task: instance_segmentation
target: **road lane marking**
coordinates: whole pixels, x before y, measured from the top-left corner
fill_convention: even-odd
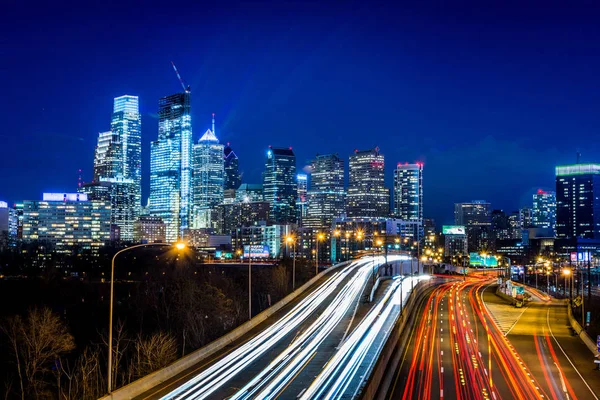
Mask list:
[[[548,308],[547,311],[547,323],[549,330],[550,333],[552,337],[564,355],[583,382],[590,392],[594,398],[594,399],[599,400],[586,381],[582,376],[571,360],[567,355],[566,353],[554,335],[551,328],[549,321],[549,316],[550,308]]]

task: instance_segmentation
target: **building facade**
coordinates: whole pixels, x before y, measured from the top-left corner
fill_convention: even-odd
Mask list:
[[[408,164],[408,163],[403,164],[399,163],[394,174],[394,214],[401,219],[408,220],[422,221],[423,217],[423,163]]]
[[[264,200],[263,191],[263,184],[252,184],[242,183],[238,188],[235,193],[235,202],[251,202],[262,201]]]
[[[455,203],[454,218],[455,216],[455,225],[465,226],[467,236],[469,252],[478,252],[488,250],[491,246],[491,204],[482,200],[475,200],[467,203]]]
[[[238,157],[231,147],[228,142],[227,145],[224,149],[224,164],[225,178],[224,189],[227,190],[232,189],[234,190],[238,189],[241,184],[241,177],[239,169],[239,161]]]
[[[562,239],[600,239],[600,164],[576,164],[556,167],[556,237]]]
[[[122,176],[112,178],[103,178],[100,181],[84,184],[78,188],[78,193],[86,193],[88,200],[99,201],[105,201],[109,203],[111,207],[111,229],[113,233],[112,239],[124,241],[134,241],[134,223],[137,218],[137,213],[142,208],[137,206],[137,184],[131,179],[127,179]],[[119,232],[116,236],[114,232]]]
[[[166,232],[165,225],[161,218],[149,216],[140,216],[138,220],[134,224],[134,240],[138,243],[166,243]]]
[[[239,227],[260,224],[266,224],[270,219],[270,203],[263,201],[258,201],[254,202],[239,202],[228,204],[222,204],[215,207],[217,217],[216,219],[217,223],[215,227],[216,231],[221,234],[229,234]]]
[[[378,148],[370,150],[360,151],[356,150],[349,160],[349,182],[347,196],[347,213],[348,217],[386,217],[389,213],[389,191],[384,184],[384,156],[380,153]]]
[[[76,247],[87,249],[96,250],[110,240],[110,227],[111,211],[110,202],[102,201],[88,200],[87,195],[78,193],[44,193],[42,201],[32,200],[24,201],[23,220],[23,241],[39,241],[54,246],[56,252],[67,252]]]
[[[193,185],[192,189],[193,219],[193,225],[194,229],[213,227],[211,211],[215,206],[224,202],[224,192],[225,174],[224,169],[223,146],[214,134],[209,128],[193,147]]]
[[[124,95],[114,99],[113,106],[113,112],[111,118],[111,132],[118,137],[122,154],[122,164],[121,173],[124,179],[132,180],[135,198],[135,207],[134,214],[137,218],[140,212],[141,202],[141,184],[142,174],[141,167],[142,161],[141,150],[142,146],[141,139],[141,117],[139,111],[139,101],[138,96]],[[110,175],[111,178],[117,178],[117,175]]]
[[[268,246],[269,254],[271,258],[278,258],[282,255],[285,248],[285,238],[293,232],[296,226],[291,224],[277,224],[271,225],[261,224],[249,226],[240,227],[231,235],[232,245],[232,249],[240,250],[247,246]]]
[[[189,89],[184,92],[165,97],[159,100],[159,127],[157,140],[151,143],[150,206],[151,215],[161,218],[165,224],[167,242],[175,242],[178,238],[183,237],[183,231],[189,228],[191,216],[192,151],[192,135],[190,93]]]
[[[296,209],[297,191],[296,168],[296,158],[294,153],[291,148],[268,148],[263,177],[263,192],[264,200],[269,202],[271,206],[271,219],[276,224],[284,224],[296,223],[297,218]]]
[[[539,228],[545,228],[550,229],[554,234],[556,227],[556,192],[547,192],[540,189],[537,193],[533,195],[532,222],[533,226]]]
[[[337,154],[329,154],[327,155],[317,155],[311,164],[311,187],[307,194],[307,208],[306,217],[304,221],[304,226],[314,228],[327,228],[331,226],[332,222],[335,218],[339,218],[345,216],[345,204],[346,194],[344,186],[345,172],[343,160],[339,158]]]

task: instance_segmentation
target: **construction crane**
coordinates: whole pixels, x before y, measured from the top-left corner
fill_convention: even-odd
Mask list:
[[[189,85],[186,88],[186,86],[177,69],[173,61],[171,61],[171,63],[176,74],[185,93],[190,93],[191,89]]]

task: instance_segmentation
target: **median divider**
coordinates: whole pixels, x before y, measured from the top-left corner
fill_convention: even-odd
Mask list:
[[[344,266],[349,265],[352,261],[347,261],[335,265],[321,272],[303,285],[272,306],[258,314],[250,320],[239,326],[225,335],[203,347],[185,356],[166,367],[137,380],[104,396],[99,400],[120,399],[131,399],[144,393],[172,378],[190,368],[205,359],[213,355],[220,350],[229,345],[243,336],[294,300],[324,276]]]
[[[417,317],[414,311],[417,307],[425,294],[441,283],[446,281],[446,279],[440,278],[434,278],[427,281],[419,281],[411,292],[403,308],[402,314],[396,320],[394,326],[388,335],[385,343],[381,349],[374,367],[365,385],[361,391],[360,398],[365,400],[380,399],[384,399],[386,390],[391,384],[391,374],[389,374],[389,369],[395,371],[400,361],[402,354],[395,350],[398,343],[401,339],[405,327]]]

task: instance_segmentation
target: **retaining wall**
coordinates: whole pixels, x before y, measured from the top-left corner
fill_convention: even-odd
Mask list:
[[[570,305],[567,302],[568,315],[569,321],[572,327],[575,332],[592,353],[595,357],[599,354],[597,350],[597,345],[588,334],[574,318],[572,312]]]

